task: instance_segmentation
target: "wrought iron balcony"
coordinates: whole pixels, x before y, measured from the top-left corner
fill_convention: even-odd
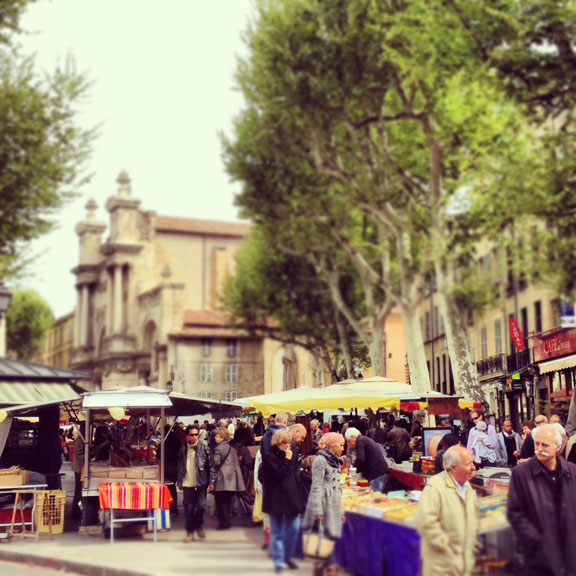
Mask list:
[[[483,359],[477,362],[477,369],[480,376],[497,373],[505,373],[506,369],[505,358],[504,354],[499,354]]]
[[[508,373],[512,373],[517,371],[531,364],[533,360],[532,359],[532,349],[525,349],[525,350],[518,352],[513,353],[507,356],[507,361]]]

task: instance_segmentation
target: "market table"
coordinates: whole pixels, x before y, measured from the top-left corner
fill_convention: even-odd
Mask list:
[[[398,523],[347,511],[345,515],[346,521],[343,526],[342,537],[337,541],[334,549],[335,559],[338,564],[353,573],[365,576],[414,576],[420,573],[420,538],[415,528]]]
[[[335,560],[340,566],[353,573],[363,576],[415,576],[419,574],[421,565],[420,544],[420,536],[414,526],[354,512],[346,511],[342,537],[336,542],[334,550]],[[479,534],[483,541],[483,548],[491,559],[504,559],[512,563],[513,551],[512,533],[508,523],[483,525],[481,520],[479,528]]]
[[[147,520],[152,522],[154,534],[154,541],[157,541],[157,533],[156,510],[163,509],[168,510],[173,499],[166,485],[156,482],[113,482],[109,483],[101,483],[98,488],[100,506],[102,510],[110,509],[110,532],[111,544],[114,540],[114,524],[119,523],[143,521]],[[148,511],[150,515],[143,518],[114,518],[114,510],[129,510]]]
[[[390,470],[390,477],[395,479],[400,484],[414,490],[422,490],[430,476],[407,471],[392,467]]]

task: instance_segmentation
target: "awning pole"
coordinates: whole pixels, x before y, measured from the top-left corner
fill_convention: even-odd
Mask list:
[[[165,438],[164,434],[165,422],[165,409],[161,407],[160,426],[160,447],[161,451],[160,472],[160,479],[161,483],[164,483],[165,477],[164,478],[165,458]]]
[[[89,489],[89,473],[90,451],[90,441],[91,437],[90,430],[90,423],[91,413],[90,408],[86,408],[85,435],[84,439],[85,443],[84,466],[84,489]]]

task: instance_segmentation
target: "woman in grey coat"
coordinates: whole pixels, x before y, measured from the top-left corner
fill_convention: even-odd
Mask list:
[[[232,499],[235,493],[245,491],[245,485],[243,480],[238,457],[236,451],[229,442],[229,435],[228,430],[224,427],[220,427],[216,430],[215,437],[216,445],[213,458],[213,473],[211,477],[215,477],[214,483],[209,487],[209,491],[214,493],[216,508],[216,513],[219,523],[217,530],[225,530],[230,529],[231,525],[230,517],[231,513]]]
[[[303,531],[311,530],[316,521],[321,523],[324,534],[333,539],[337,539],[341,536],[344,517],[341,502],[340,468],[342,463],[341,458],[345,444],[344,436],[338,433],[331,432],[324,435],[319,442],[319,450],[312,466],[312,483],[303,523]],[[328,562],[328,571],[332,574],[337,574],[337,569],[332,557]],[[314,576],[322,574],[324,566],[316,563],[314,570]]]

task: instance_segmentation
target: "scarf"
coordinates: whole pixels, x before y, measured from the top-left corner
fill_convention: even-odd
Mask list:
[[[341,460],[335,453],[330,450],[326,448],[321,448],[318,453],[318,456],[323,456],[328,462],[331,467],[340,469],[341,464]]]

